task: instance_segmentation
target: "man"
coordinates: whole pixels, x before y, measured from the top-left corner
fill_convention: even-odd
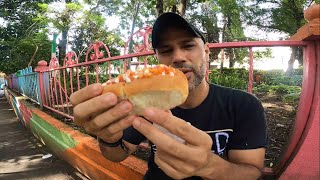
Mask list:
[[[184,72],[188,80],[189,86],[189,96],[183,104],[171,110],[171,112],[150,108],[145,110],[143,118],[128,114],[133,109],[129,101],[118,101],[116,96],[110,93],[101,95],[102,89],[101,84],[94,84],[71,95],[71,102],[75,105],[74,110],[75,122],[84,127],[88,132],[98,136],[101,150],[106,158],[118,162],[123,160],[136,150],[138,144],[147,138],[152,142],[152,150],[148,165],[149,169],[143,179],[182,179],[186,178],[193,179],[258,179],[264,164],[265,147],[267,143],[266,126],[263,107],[258,99],[245,92],[210,84],[205,79],[206,67],[209,57],[209,48],[200,32],[179,15],[172,13],[166,13],[158,17],[153,27],[152,42],[159,63],[172,66]],[[179,141],[160,130],[152,122],[166,129],[184,141]]]

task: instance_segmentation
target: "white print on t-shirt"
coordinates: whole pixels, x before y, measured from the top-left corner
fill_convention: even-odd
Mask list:
[[[226,147],[227,142],[228,144],[229,134],[225,132],[219,132],[215,134],[216,139],[215,137],[216,142],[217,152],[219,155],[223,155],[223,153]],[[225,146],[222,148],[220,144],[220,139],[219,141],[220,136],[225,136],[226,138]]]
[[[217,153],[219,156],[223,156],[229,139],[229,133],[227,132],[233,132],[233,129],[225,129],[221,130],[209,131],[204,131],[210,135],[214,141],[213,147],[211,152],[213,153]],[[218,152],[215,152],[214,147],[216,147],[216,151]],[[213,135],[215,136],[212,137],[212,135]]]

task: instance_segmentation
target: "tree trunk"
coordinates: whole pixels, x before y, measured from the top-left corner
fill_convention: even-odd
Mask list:
[[[187,5],[187,0],[180,0],[180,2],[178,6],[178,10],[177,8],[178,13],[182,16],[184,16],[186,11]]]
[[[163,14],[163,0],[157,0],[156,8],[157,10],[157,16],[161,16],[159,15]]]
[[[70,27],[66,27],[66,28],[62,30],[62,38],[60,42],[59,41],[60,46],[58,46],[59,50],[59,64],[61,65],[63,64],[63,60],[66,55],[67,41],[68,34],[69,28]],[[72,0],[65,0],[66,5],[67,4],[72,2]]]
[[[229,57],[229,68],[233,68],[236,60],[234,53],[235,53],[234,50],[235,49],[230,49],[231,51]]]
[[[60,46],[58,46],[59,50],[59,64],[61,65],[63,64],[63,60],[66,55],[67,39],[68,32],[69,28],[68,28],[62,31],[62,38],[60,42],[59,41]]]
[[[296,57],[298,61],[300,66],[303,66],[303,49],[301,47],[297,47],[298,49]]]
[[[286,73],[288,76],[292,75],[293,70],[293,66],[295,61],[297,51],[297,47],[291,47],[292,52],[290,58],[288,62],[288,67]]]
[[[225,54],[224,49],[221,49],[221,58],[220,69],[220,73],[224,72],[223,71],[223,69]]]
[[[138,0],[138,1],[135,7],[135,11],[133,16],[131,28],[131,36],[133,35],[136,22],[137,16],[139,11],[140,5],[141,4],[140,0]],[[129,43],[128,50],[128,52],[129,54],[133,52],[133,40],[132,37]],[[131,65],[131,59],[132,58],[128,59],[127,58],[126,69],[130,69]]]
[[[131,36],[133,35],[136,22],[137,16],[139,11],[140,5],[141,4],[140,0],[139,0],[136,5],[135,8],[135,12],[133,16],[131,28]],[[133,40],[131,39],[129,43],[128,52],[131,53],[133,52]]]
[[[221,43],[225,41],[225,37],[226,31],[225,33],[227,24],[228,21],[226,17],[223,17],[224,26],[223,24]],[[224,49],[221,50],[222,55],[220,69],[221,74],[223,70],[223,67],[225,55]]]

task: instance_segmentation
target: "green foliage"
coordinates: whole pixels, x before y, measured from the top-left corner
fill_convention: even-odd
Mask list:
[[[146,58],[148,64],[150,65],[154,65],[158,64],[158,61],[156,57],[154,56],[148,56],[144,57],[139,57],[138,61],[140,62],[144,62],[145,58]]]
[[[281,101],[285,102],[286,103],[291,103],[295,105],[298,103],[301,91],[301,87],[300,86],[296,86],[282,85],[284,84],[278,85],[270,85],[262,84],[254,87],[253,90],[254,93],[262,93],[270,95],[274,95],[280,97]]]
[[[244,69],[224,69],[222,74],[220,71],[216,69],[212,71],[209,76],[209,82],[212,83],[220,85],[237,89],[246,90],[247,90],[248,78],[248,74],[246,70]]]
[[[67,3],[65,4],[65,8],[59,8],[51,7],[47,4],[43,3],[39,3],[38,6],[42,9],[41,13],[39,13],[37,18],[35,20],[40,21],[46,23],[53,23],[54,27],[58,29],[56,30],[62,31],[70,29],[71,23],[74,23],[76,13],[80,11],[84,7],[78,3]]]
[[[223,42],[244,41],[248,39],[244,33],[243,19],[241,17],[243,13],[244,8],[242,7],[245,5],[243,1],[229,0],[228,1],[222,0],[216,1],[208,1],[204,3],[199,3],[191,4],[192,10],[187,11],[186,16],[190,21],[194,25],[203,31],[205,35],[208,42],[220,42],[219,37],[221,33]],[[237,62],[242,63],[244,59],[248,54],[248,48],[231,48],[229,49],[225,49],[226,56],[230,59],[230,68]],[[221,49],[212,49],[210,56],[210,61],[218,60],[218,55]],[[221,14],[223,19],[221,22],[221,15]],[[224,27],[219,27],[219,24],[221,25]],[[201,10],[194,10],[199,9]]]
[[[73,39],[75,39],[69,43],[72,45],[74,51],[81,56],[81,61],[84,61],[85,53],[86,53],[86,49],[90,44],[95,42],[100,41],[106,44],[110,52],[111,56],[121,55],[119,49],[124,46],[124,42],[121,39],[118,31],[112,32],[108,31],[105,25],[105,19],[99,12],[93,11],[84,11],[83,15],[78,21],[79,25],[74,28],[74,34]],[[107,57],[107,53],[105,51],[105,57]]]
[[[303,73],[303,68],[301,67],[302,68],[295,69],[293,70],[292,75],[301,75],[302,77]]]
[[[290,93],[292,94],[287,94],[282,97],[282,100],[283,102],[297,105],[299,101],[300,97],[300,93]]]
[[[260,71],[260,73],[262,77],[262,82],[268,85],[281,85],[298,86],[302,86],[302,70],[295,70],[295,74],[291,76],[287,76],[283,70],[271,70],[269,71]]]
[[[246,18],[248,24],[253,25],[268,31],[274,31],[287,33],[291,35],[295,34],[299,28],[303,26],[306,22],[303,15],[304,9],[310,3],[306,0],[295,0],[291,1],[285,0],[277,0],[273,1],[261,0],[251,1],[251,5],[247,6],[246,9],[247,9]],[[268,8],[265,7],[268,6]]]
[[[152,25],[155,19],[156,15],[156,1],[154,0],[124,0],[121,5],[121,8],[116,13],[120,18],[120,27],[126,32],[126,36],[130,36],[132,32],[132,25],[134,30],[135,31],[147,25]],[[136,15],[136,10],[138,11]]]
[[[271,48],[265,48],[267,49],[263,50],[254,51],[254,59],[256,60],[266,58],[272,58],[273,56],[272,57],[272,52]]]
[[[48,59],[50,55],[50,43],[48,40],[46,35],[47,31],[44,25],[41,22],[33,20],[37,17],[38,12],[40,11],[40,7],[38,7],[39,0],[23,0],[18,3],[14,1],[6,0],[0,1],[0,16],[2,21],[3,19],[3,24],[0,25],[0,70],[8,74],[16,72],[17,70],[25,68],[31,60],[35,53],[31,66],[35,66],[38,60],[44,59]],[[40,1],[48,3],[53,1],[47,0]]]
[[[277,85],[275,86],[271,86],[271,88],[269,92],[273,94],[282,95],[288,94],[297,93],[301,92],[301,88],[300,86],[296,86],[282,85]]]
[[[299,93],[301,92],[301,88],[302,87],[298,86],[281,85],[272,85],[260,84],[262,85],[258,85],[255,87],[253,89],[254,92],[259,92],[266,93],[274,95],[285,95],[290,94]]]

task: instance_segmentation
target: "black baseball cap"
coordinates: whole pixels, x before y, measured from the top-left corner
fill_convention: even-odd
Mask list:
[[[152,46],[155,50],[159,44],[160,38],[161,33],[165,32],[169,27],[177,27],[185,29],[195,36],[202,39],[204,43],[206,42],[202,34],[199,30],[184,19],[184,18],[177,14],[176,13],[168,12],[169,13],[164,13],[157,18],[153,26],[152,33]]]

